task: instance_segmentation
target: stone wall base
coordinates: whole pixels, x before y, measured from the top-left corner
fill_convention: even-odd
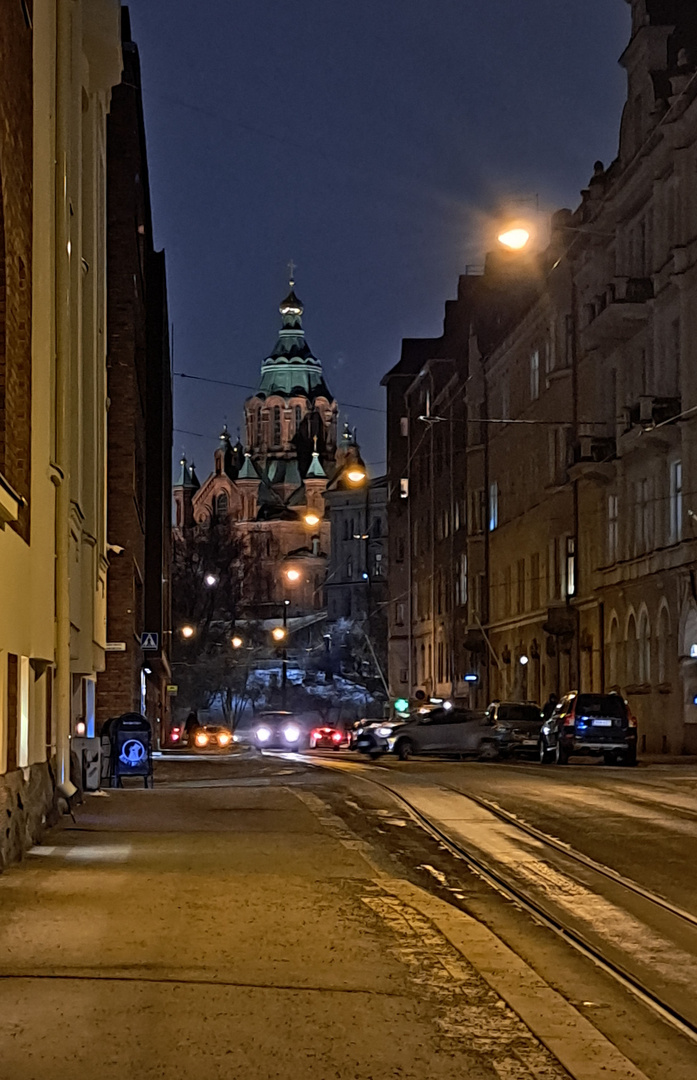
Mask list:
[[[41,839],[46,829],[58,821],[58,811],[53,772],[48,762],[40,762],[23,769],[18,769],[0,776],[0,871],[9,865],[22,859],[23,855]]]

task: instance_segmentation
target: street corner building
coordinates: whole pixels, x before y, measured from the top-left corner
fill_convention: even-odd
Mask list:
[[[621,60],[629,83],[616,160],[606,168],[598,161],[578,208],[555,213],[546,251],[491,252],[482,271],[461,277],[456,300],[448,301],[442,337],[404,340],[400,362],[384,377],[388,397],[389,641],[391,691],[396,697],[422,692],[481,706],[493,698],[545,699],[550,692],[620,690],[639,720],[639,750],[649,753],[697,753],[697,187],[697,21],[692,0],[632,0],[632,36]]]
[[[94,709],[95,674],[105,666],[107,551],[106,522],[106,374],[105,353],[106,289],[105,156],[106,120],[112,88],[121,77],[120,9],[117,0],[9,0],[0,6],[0,803],[3,825],[0,835],[0,865],[5,865],[32,844],[55,809],[54,784],[69,777],[71,718]]]
[[[331,525],[324,499],[325,490],[359,453],[353,437],[347,429],[337,443],[337,404],[325,383],[321,363],[312,353],[302,325],[303,306],[290,281],[290,291],[279,306],[282,323],[275,347],[262,364],[258,391],[245,402],[245,446],[238,440],[233,446],[226,426],[215,454],[214,469],[201,485],[194,466],[183,457],[173,491],[176,510],[175,534],[185,538],[196,530],[223,529],[242,543],[240,598],[240,617],[260,620],[276,614],[287,596],[294,614],[307,616],[325,611],[325,585]],[[291,566],[299,571],[290,589],[283,570]]]

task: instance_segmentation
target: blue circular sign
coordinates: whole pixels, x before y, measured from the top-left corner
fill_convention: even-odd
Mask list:
[[[147,755],[146,747],[142,741],[132,737],[123,743],[119,757],[119,759],[125,766],[134,767],[143,763]]]

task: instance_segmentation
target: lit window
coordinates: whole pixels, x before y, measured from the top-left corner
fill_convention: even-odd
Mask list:
[[[498,527],[499,517],[499,504],[498,506],[499,497],[498,484],[495,482],[490,485],[489,492],[489,531],[493,531]]]
[[[566,540],[566,592],[569,597],[574,596],[576,592],[576,561],[575,538],[570,536]]]
[[[402,437],[407,437],[409,433],[409,417],[400,417],[400,433]]]
[[[409,478],[400,478],[400,498],[405,499],[409,497]]]

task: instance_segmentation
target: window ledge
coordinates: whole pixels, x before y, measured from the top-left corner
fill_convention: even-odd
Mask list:
[[[7,524],[18,521],[19,512],[25,501],[11,486],[0,473],[0,529],[4,528]]]

